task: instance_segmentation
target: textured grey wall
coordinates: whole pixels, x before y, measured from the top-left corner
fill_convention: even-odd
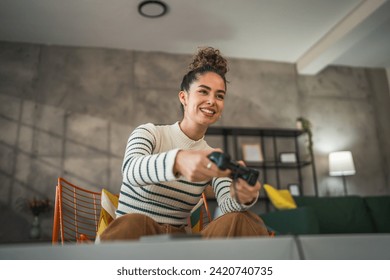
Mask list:
[[[144,122],[163,123],[173,123],[181,117],[177,95],[181,79],[192,56],[117,50],[47,46],[1,42],[0,50],[0,223],[11,225],[0,230],[0,242],[17,242],[28,239],[28,228],[32,218],[26,206],[26,201],[34,196],[54,198],[54,187],[58,176],[62,176],[79,185],[94,189],[105,187],[114,192],[118,192],[121,180],[120,167],[127,138],[134,127]],[[314,125],[314,144],[320,195],[338,195],[342,193],[342,178],[329,177],[327,158],[329,152],[339,150],[352,150],[358,174],[347,178],[349,193],[363,195],[389,194],[390,138],[389,125],[390,97],[385,70],[342,67],[332,66],[316,76],[298,76],[293,64],[248,60],[230,59],[229,83],[224,116],[217,125],[236,126],[294,128],[297,116],[306,116]],[[306,169],[305,194],[313,194],[311,170]],[[51,213],[45,216],[43,226],[47,237],[51,236]]]

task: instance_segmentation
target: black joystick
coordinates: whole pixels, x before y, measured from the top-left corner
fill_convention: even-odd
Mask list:
[[[258,179],[259,175],[259,171],[255,169],[253,169],[243,166],[232,160],[231,159],[229,155],[224,153],[218,152],[215,151],[208,155],[208,158],[217,165],[220,170],[224,170],[228,169],[231,170],[233,179],[238,177],[244,179],[249,185],[254,186],[256,183]]]

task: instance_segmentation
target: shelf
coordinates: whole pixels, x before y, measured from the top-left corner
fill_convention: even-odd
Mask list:
[[[282,129],[268,128],[264,128],[258,129],[260,128],[240,127],[209,127],[206,134],[209,135],[226,135],[249,136],[264,136],[287,137],[296,137],[305,133],[302,130],[294,129]]]
[[[309,161],[302,161],[298,163],[283,163],[272,161],[267,161],[265,162],[245,162],[248,167],[255,168],[267,168],[271,169],[275,168],[288,169],[292,169],[299,168],[311,165],[311,162]]]
[[[313,180],[313,185],[316,197],[318,195],[314,161],[313,154],[303,156],[300,152],[300,147],[303,143],[299,141],[300,136],[307,137],[307,133],[301,129],[268,128],[244,127],[217,127],[210,126],[207,131],[206,136],[218,136],[222,141],[223,145],[222,147],[224,151],[228,151],[233,159],[241,158],[243,155],[242,149],[240,152],[240,145],[246,142],[240,137],[245,137],[258,138],[263,161],[252,162],[246,161],[248,167],[260,170],[262,174],[263,183],[271,184],[278,189],[284,189],[289,182],[289,177],[295,182],[299,189],[299,194],[304,195],[304,177],[308,172],[303,173],[303,167],[312,166]],[[283,145],[288,147],[288,152],[296,154],[296,162],[292,163],[284,163],[280,162],[280,153],[286,149]],[[262,199],[268,202],[267,198]],[[289,171],[297,172],[295,174]],[[267,205],[267,211],[269,202]]]

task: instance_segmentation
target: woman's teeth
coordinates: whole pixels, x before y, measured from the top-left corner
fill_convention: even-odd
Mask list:
[[[211,110],[207,109],[201,109],[201,111],[202,111],[209,114],[215,114],[215,112]]]

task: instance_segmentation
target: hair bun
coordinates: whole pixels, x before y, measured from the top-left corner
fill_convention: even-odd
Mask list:
[[[221,55],[219,50],[211,47],[202,47],[204,48],[199,48],[198,52],[194,57],[192,62],[189,67],[191,71],[199,68],[206,67],[208,66],[213,68],[218,71],[218,73],[222,74],[224,76],[227,72],[228,71],[227,64],[227,60]]]

